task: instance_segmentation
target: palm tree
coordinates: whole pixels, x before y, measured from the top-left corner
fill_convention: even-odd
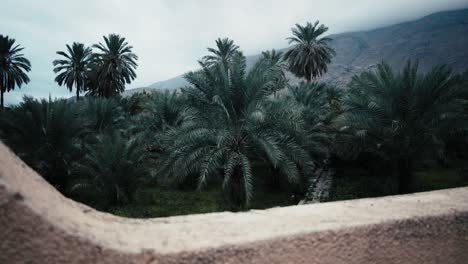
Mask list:
[[[327,64],[331,62],[332,57],[335,55],[335,51],[329,46],[330,38],[325,37],[319,38],[321,35],[328,31],[328,29],[324,24],[319,25],[319,21],[316,21],[315,24],[308,22],[304,27],[297,23],[295,28],[292,29],[293,37],[287,38],[290,44],[294,43],[294,46],[289,49],[284,55],[284,58],[287,62],[288,71],[291,71],[296,76],[300,78],[305,78],[309,82],[313,79],[322,75],[327,72],[328,68]]]
[[[24,97],[23,102],[18,105],[13,107],[3,115],[0,116],[0,134],[3,134],[5,142],[30,166],[37,171],[48,181],[58,189],[63,191],[69,183],[71,174],[72,163],[80,157],[80,153],[78,141],[81,130],[80,123],[76,117],[75,105],[63,100],[52,101],[51,99],[38,101],[29,97]]]
[[[343,111],[342,106],[343,94],[343,90],[337,87],[321,83],[314,82],[308,83],[301,82],[299,85],[289,87],[287,98],[293,100],[302,113],[305,124],[306,135],[308,148],[312,156],[316,158],[327,156],[330,149],[325,146],[330,146],[330,141],[336,133],[335,121],[339,118]]]
[[[167,90],[163,92],[154,92],[149,99],[145,106],[145,112],[151,121],[152,123],[151,130],[156,131],[165,131],[172,128],[179,127],[184,123],[188,122],[188,120],[184,120],[186,116],[184,114],[186,110],[186,106],[184,100],[180,94],[176,91],[169,91]]]
[[[462,99],[468,94],[468,87],[462,85],[460,76],[452,74],[451,70],[446,66],[437,66],[425,75],[418,74],[418,64],[408,63],[402,72],[396,73],[386,64],[379,64],[376,72],[366,72],[354,77],[349,85],[349,91],[345,100],[346,112],[344,116],[345,130],[354,133],[356,142],[363,152],[372,153],[389,163],[392,167],[392,174],[397,183],[399,193],[411,192],[413,185],[412,171],[417,160],[425,155],[435,154],[442,155],[444,151],[444,138],[452,131],[456,131],[467,127],[468,115],[463,109],[464,103]]]
[[[70,45],[66,45],[68,53],[62,51],[58,51],[57,54],[65,57],[65,59],[55,60],[53,61],[54,69],[54,73],[58,74],[55,79],[55,80],[61,87],[64,83],[71,92],[74,85],[76,89],[76,96],[77,102],[79,99],[79,93],[85,91],[88,79],[88,75],[90,71],[90,65],[92,57],[92,52],[91,48],[85,46],[81,43],[74,42],[70,48]]]
[[[276,77],[275,78],[276,85],[279,87],[285,87],[287,83],[286,75],[285,74],[283,70],[283,66],[282,61],[283,52],[277,52],[276,50],[272,49],[273,50],[264,51],[262,52],[262,56],[260,59],[261,62],[267,64],[271,66],[270,70],[276,72],[272,75]],[[276,92],[274,94],[276,97]]]
[[[94,136],[97,133],[101,133],[105,131],[115,130],[122,128],[125,118],[122,109],[119,105],[117,99],[111,98],[99,98],[89,97],[77,104],[80,119],[82,126],[85,130],[85,134]]]
[[[21,87],[23,83],[26,84],[29,82],[29,78],[26,73],[31,70],[31,65],[29,60],[25,58],[23,54],[19,53],[25,48],[20,47],[20,45],[15,45],[15,39],[9,38],[8,36],[0,35],[0,92],[1,96],[0,103],[0,110],[3,110],[4,106],[4,93],[9,91],[14,90],[15,86]]]
[[[104,43],[96,44],[92,46],[100,51],[100,53],[95,54],[95,61],[93,67],[96,72],[97,85],[91,93],[101,96],[108,97],[119,94],[125,90],[125,84],[129,84],[137,77],[135,72],[137,65],[137,55],[132,52],[133,47],[128,45],[128,43],[125,38],[117,34],[110,34],[108,37],[104,36]]]
[[[86,154],[80,162],[75,171],[81,178],[75,181],[68,190],[69,194],[75,197],[80,197],[80,194],[92,192],[102,194],[107,201],[103,204],[112,205],[116,205],[133,201],[135,193],[139,187],[141,182],[148,176],[148,168],[146,164],[144,152],[139,141],[135,138],[128,140],[117,132],[114,131],[109,133],[96,136],[95,141],[91,144],[86,145]]]
[[[226,38],[219,38],[215,41],[217,49],[211,48],[206,49],[213,55],[208,55],[203,57],[203,62],[208,66],[213,66],[214,64],[221,63],[227,66],[232,60],[232,59],[236,54],[238,52],[239,46],[235,45],[233,40]]]
[[[151,158],[155,160],[166,154],[165,152],[172,139],[169,135],[183,125],[191,121],[186,112],[189,111],[183,97],[176,91],[170,91],[158,92],[156,91],[146,98],[147,100],[143,105],[143,110],[141,114],[132,116],[130,125],[131,131],[141,137],[146,146],[146,150],[151,154]]]
[[[282,60],[283,52],[279,52],[274,49],[265,51],[262,52],[262,57],[266,58],[267,59],[275,62],[278,63]]]
[[[297,182],[302,171],[307,172],[312,165],[309,155],[302,147],[302,121],[300,113],[292,107],[269,100],[270,95],[285,86],[277,86],[278,72],[270,70],[275,66],[263,59],[256,63],[247,74],[245,58],[241,53],[237,53],[226,67],[222,64],[217,64],[211,67],[202,64],[202,71],[188,73],[185,77],[192,86],[182,89],[192,109],[186,113],[192,121],[181,126],[178,130],[173,132],[173,139],[165,161],[162,165],[162,173],[178,181],[198,174],[199,189],[217,177],[221,177],[223,189],[229,204],[237,206],[248,206],[253,194],[254,174],[251,163],[258,160],[269,163],[280,171],[293,184]]]

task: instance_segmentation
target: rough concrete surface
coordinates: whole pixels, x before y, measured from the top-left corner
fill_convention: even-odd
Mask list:
[[[468,264],[468,188],[463,188],[408,195],[288,207],[238,213],[229,212],[151,219],[127,219],[96,211],[64,197],[0,143],[0,263],[313,263],[348,264],[423,263]]]

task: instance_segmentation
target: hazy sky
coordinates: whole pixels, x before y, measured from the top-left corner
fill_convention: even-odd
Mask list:
[[[56,51],[65,49],[65,45],[77,41],[90,45],[102,41],[102,36],[111,33],[117,33],[125,36],[139,58],[137,72],[138,78],[126,89],[146,86],[154,82],[167,79],[196,68],[198,59],[206,54],[206,47],[214,45],[214,40],[219,37],[230,37],[239,45],[246,55],[254,54],[266,49],[286,47],[291,27],[296,23],[319,20],[330,28],[330,33],[364,30],[422,17],[434,12],[468,7],[468,0],[304,0],[201,0],[195,1],[179,0],[6,0],[1,0],[0,32],[16,39],[18,43],[26,47],[25,54],[31,61],[32,67],[30,74],[31,82],[20,90],[6,94],[6,103],[14,103],[19,101],[24,93],[44,98],[50,94],[54,97],[73,96],[65,87],[59,87],[53,80],[52,61],[57,58]]]

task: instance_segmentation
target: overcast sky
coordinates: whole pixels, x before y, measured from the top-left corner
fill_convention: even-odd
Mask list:
[[[137,78],[127,89],[146,86],[158,81],[167,79],[196,68],[198,59],[206,54],[206,47],[214,45],[214,40],[219,37],[228,37],[234,39],[246,55],[255,54],[263,50],[286,47],[291,27],[296,23],[319,20],[330,28],[330,33],[364,30],[419,18],[434,12],[468,7],[468,0],[321,0],[225,0],[146,0],[1,0],[0,33],[8,35],[26,48],[24,52],[33,65],[30,74],[31,82],[20,90],[6,94],[5,98],[7,103],[17,103],[24,93],[39,97],[46,97],[50,94],[54,97],[74,96],[64,87],[59,87],[53,80],[52,61],[57,58],[56,51],[65,49],[65,44],[70,44],[75,41],[90,45],[102,41],[102,36],[111,33],[117,33],[125,36],[139,58],[138,63]]]

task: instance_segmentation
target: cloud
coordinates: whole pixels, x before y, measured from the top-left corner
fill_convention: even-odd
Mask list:
[[[196,61],[206,53],[206,47],[213,46],[214,39],[225,36],[234,39],[246,55],[254,54],[266,49],[287,47],[285,38],[289,36],[291,27],[296,23],[319,20],[330,27],[330,33],[364,30],[420,17],[438,11],[468,7],[466,0],[393,0],[389,1],[359,0],[350,1],[340,0],[315,1],[305,0],[239,0],[235,1],[223,0],[210,0],[200,1],[178,0],[145,1],[101,0],[62,1],[52,0],[2,0],[2,15],[0,19],[1,34],[6,34],[16,39],[18,43],[26,47],[25,54],[32,61],[31,83],[21,89],[6,95],[6,103],[16,103],[23,94],[48,97],[51,93],[52,97],[73,96],[63,87],[58,86],[53,82],[52,61],[57,57],[55,52],[64,49],[65,45],[77,41],[90,45],[101,41],[103,35],[118,33],[126,37],[139,57],[138,77],[128,88],[146,86],[154,82],[172,77],[197,67]]]

